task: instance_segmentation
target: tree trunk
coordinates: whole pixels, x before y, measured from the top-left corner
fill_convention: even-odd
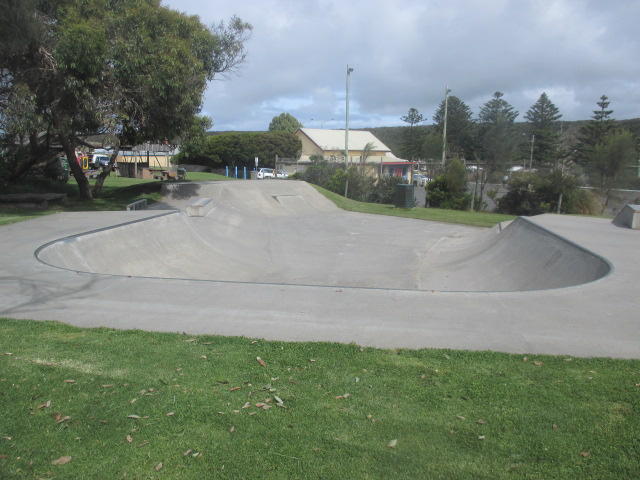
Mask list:
[[[92,190],[93,198],[98,198],[99,196],[105,180],[114,169],[116,159],[119,153],[119,147],[117,146],[114,151],[111,155],[109,163],[103,170],[98,177],[94,186]]]
[[[85,175],[81,165],[77,161],[75,150],[75,146],[64,136],[60,134],[60,138],[63,149],[67,157],[70,169],[79,187],[79,198],[82,200],[93,200],[92,191],[87,178]]]

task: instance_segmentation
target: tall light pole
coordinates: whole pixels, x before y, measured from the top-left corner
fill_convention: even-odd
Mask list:
[[[345,130],[345,173],[348,169],[348,165],[349,145],[348,141],[349,125],[349,109],[350,87],[350,75],[353,71],[353,67],[351,69],[347,63],[346,78],[346,107]],[[345,186],[345,197],[347,197],[348,185],[348,177]]]
[[[530,159],[529,166],[529,170],[532,170],[532,163],[534,147],[535,138],[535,134],[532,134],[531,142]]]
[[[447,127],[448,105],[448,94],[452,91],[446,85],[445,92],[445,102],[444,119],[443,138],[442,161],[442,167],[444,168],[446,160],[446,143]]]
[[[350,75],[353,71],[353,68],[351,68],[347,64],[346,79],[346,106],[345,129],[345,167],[347,167],[349,146],[348,145],[349,123],[349,114],[350,92]]]

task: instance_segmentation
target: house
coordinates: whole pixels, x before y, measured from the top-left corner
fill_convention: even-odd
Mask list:
[[[348,157],[345,162],[345,130],[333,130],[300,128],[294,134],[302,142],[302,152],[299,160],[290,166],[293,171],[304,169],[311,162],[310,157],[315,155],[321,156],[330,161],[345,163],[349,166],[360,166],[366,173],[376,176],[389,175],[400,176],[411,180],[412,168],[412,162],[397,158],[386,145],[374,136],[371,132],[358,130],[349,130],[348,137]]]

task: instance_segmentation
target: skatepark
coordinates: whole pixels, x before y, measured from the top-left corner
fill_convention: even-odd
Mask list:
[[[242,336],[295,341],[330,341],[391,348],[448,348],[565,355],[640,358],[638,289],[640,231],[615,224],[608,219],[549,215],[521,219],[490,229],[342,211],[304,182],[270,180],[260,181],[175,183],[165,185],[163,201],[149,209],[124,212],[62,213],[0,228],[3,248],[0,278],[0,316],[61,321],[75,325]],[[205,197],[207,210],[192,217],[189,205]]]

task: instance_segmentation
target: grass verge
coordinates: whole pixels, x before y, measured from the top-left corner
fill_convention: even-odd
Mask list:
[[[0,478],[161,478],[184,479],[217,478],[333,478],[578,479],[639,478],[640,456],[640,361],[559,357],[442,350],[387,350],[326,343],[297,343],[105,329],[81,329],[59,323],[0,319]]]
[[[371,203],[361,202],[349,199],[318,186],[312,185],[317,190],[333,202],[339,207],[345,210],[364,213],[394,216],[467,225],[483,227],[491,227],[503,221],[513,220],[516,216],[501,214],[440,209],[434,208],[397,208],[392,205],[387,205]]]

